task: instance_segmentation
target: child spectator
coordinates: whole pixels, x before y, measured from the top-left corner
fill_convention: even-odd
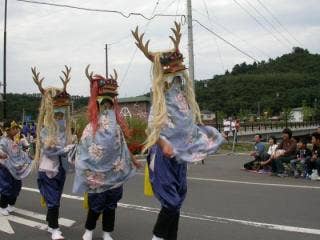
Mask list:
[[[268,142],[269,147],[267,153],[264,154],[260,163],[261,167],[263,167],[263,169],[262,171],[267,169],[270,165],[272,160],[272,156],[273,156],[278,146],[276,142],[277,142],[276,138],[274,136],[270,136]]]
[[[298,148],[297,152],[297,156],[296,159],[291,160],[290,163],[292,169],[294,173],[294,177],[298,178],[302,174],[304,174],[305,170],[305,166],[306,162],[310,160],[312,155],[311,149],[307,148],[307,140],[305,139],[300,139],[297,144],[297,148]]]
[[[310,177],[313,171],[313,169],[316,169],[318,173],[318,177],[319,175],[320,177],[320,158],[319,160],[320,148],[320,134],[317,132],[316,132],[312,134],[312,143],[313,147],[312,152],[312,157],[306,161],[306,171],[309,177]],[[320,178],[319,176],[319,179],[316,180],[320,180]]]

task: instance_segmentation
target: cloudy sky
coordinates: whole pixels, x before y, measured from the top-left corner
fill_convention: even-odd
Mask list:
[[[105,74],[105,43],[110,44],[109,53],[109,69],[117,68],[120,80],[120,97],[126,97],[139,95],[147,92],[150,87],[150,64],[141,52],[136,50],[130,31],[138,24],[146,33],[146,39],[151,39],[150,49],[155,50],[169,49],[172,45],[168,37],[174,20],[181,20],[181,17],[161,17],[148,21],[138,16],[134,16],[127,19],[117,14],[101,12],[93,12],[28,3],[15,0],[8,0],[7,37],[7,92],[30,93],[37,92],[37,87],[32,82],[30,67],[36,65],[45,79],[44,86],[61,86],[58,77],[64,65],[72,66],[72,77],[69,89],[70,94],[87,96],[89,92],[89,84],[84,74],[85,66],[90,63],[91,69],[98,73]],[[313,53],[320,53],[320,0],[198,0],[193,2],[193,17],[200,22],[251,56],[260,61],[276,57],[291,51],[292,46],[300,46],[308,49]],[[235,64],[243,62],[252,62],[252,60],[213,35],[196,23],[194,23],[195,79],[205,79],[224,72]],[[93,9],[117,10],[127,14],[131,12],[137,12],[150,17],[153,11],[160,14],[186,14],[186,0],[92,0],[88,1],[74,0],[37,0],[43,2],[68,5]],[[4,0],[0,4],[1,56],[3,52]],[[183,25],[183,40],[181,46],[181,50],[187,58],[187,26]],[[282,25],[281,27],[260,3],[264,4]],[[1,82],[3,74],[3,63],[1,57],[0,64]]]

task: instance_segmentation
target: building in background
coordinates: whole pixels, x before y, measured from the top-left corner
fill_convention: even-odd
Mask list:
[[[130,117],[139,118],[144,120],[147,121],[150,110],[151,102],[151,98],[148,96],[136,96],[138,97],[121,98],[119,99],[119,103],[121,111],[121,114],[125,117]]]

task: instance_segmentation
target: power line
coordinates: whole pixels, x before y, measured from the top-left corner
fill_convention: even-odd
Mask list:
[[[185,15],[181,14],[176,15],[174,14],[152,14],[151,17],[148,17],[141,13],[133,12],[126,14],[120,11],[116,10],[101,9],[87,8],[75,6],[73,5],[59,4],[44,2],[35,1],[31,0],[16,0],[16,1],[34,4],[52,6],[57,7],[74,9],[79,10],[93,12],[112,13],[117,14],[123,16],[121,17],[129,18],[133,16],[139,16],[145,19],[150,21],[157,17],[185,17]]]
[[[233,36],[234,38],[238,39],[247,45],[251,45],[251,47],[255,49],[261,53],[269,58],[271,58],[271,56],[267,53],[261,49],[255,46],[248,41],[242,38],[236,34],[231,30],[227,28],[227,27],[220,23],[216,20],[215,20],[214,24],[215,24],[221,28],[229,34]],[[197,12],[201,15],[205,17],[206,17],[205,14],[201,13],[199,10],[195,9],[192,9]]]
[[[283,28],[282,29],[288,33],[291,37],[293,39],[300,45],[302,46],[303,45],[295,36],[290,33],[287,29],[280,21],[272,12],[267,6],[266,8],[266,5],[261,2],[263,1],[257,0],[260,5],[268,12],[279,25],[279,26]]]
[[[259,62],[258,60],[249,54],[239,48],[229,41],[225,39],[218,34],[216,33],[208,27],[203,24],[197,20],[195,19],[192,20],[197,23],[206,30],[211,33],[217,37],[221,40],[229,45],[244,55],[257,62]]]
[[[163,11],[165,11],[169,9],[177,0],[172,0],[174,1],[171,1]]]
[[[119,84],[121,86],[124,81],[126,80],[127,76],[132,64],[138,49],[139,48],[135,48],[134,52],[133,53],[127,66],[127,68],[125,72],[124,76],[121,80]],[[154,15],[159,5],[160,0],[157,0],[157,1],[154,8],[153,9],[152,14],[150,15]],[[152,20],[151,18],[150,21],[149,19],[145,26],[145,32],[146,32],[148,27],[150,24]]]
[[[218,57],[219,55],[220,62],[222,66],[222,70],[224,71],[225,70],[225,66],[222,58],[221,51],[219,45],[219,44],[216,38],[214,38],[217,48],[218,52]],[[203,1],[203,2],[207,15],[208,20],[211,26],[211,28],[213,27],[212,22],[211,16],[210,16],[206,1],[204,0]]]
[[[130,37],[131,39],[132,34],[130,33],[131,34],[126,34],[125,36],[119,39],[108,44],[108,46],[116,45],[119,44],[125,40],[129,39]],[[165,11],[173,5],[173,3],[177,1],[178,0],[173,0],[172,2],[167,5],[167,7],[162,11]],[[157,4],[159,2],[158,0]]]
[[[175,14],[177,15],[179,8],[180,4],[180,0],[178,0],[177,4],[176,13]],[[177,17],[174,19],[177,20]]]
[[[280,43],[287,46],[287,47],[289,47],[285,44],[275,35],[267,28],[253,15],[244,7],[236,0],[232,0],[247,14],[259,25],[269,33]],[[289,48],[291,49],[290,45]]]
[[[271,28],[281,36],[282,36],[284,40],[288,43],[293,46],[294,44],[284,35],[279,31],[278,30],[274,25],[274,24],[267,19],[254,5],[247,0],[243,0],[253,9],[254,9],[254,11],[266,21],[271,27]]]

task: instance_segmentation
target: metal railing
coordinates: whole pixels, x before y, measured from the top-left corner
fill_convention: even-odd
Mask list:
[[[263,132],[270,131],[280,131],[285,128],[290,128],[291,130],[300,129],[311,129],[316,128],[320,126],[320,122],[318,121],[314,121],[294,122],[288,122],[282,121],[280,122],[262,122],[242,123],[240,124],[240,128],[238,132],[249,133],[247,132],[257,133],[263,131]],[[219,130],[219,131],[223,131],[224,127],[223,124],[219,123],[220,124],[210,124],[213,126]]]

